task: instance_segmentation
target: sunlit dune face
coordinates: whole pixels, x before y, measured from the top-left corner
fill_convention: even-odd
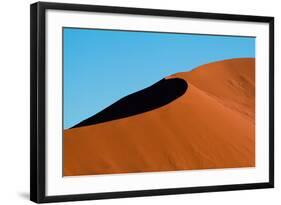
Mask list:
[[[251,167],[255,167],[255,58],[242,58],[220,61],[204,65],[187,72],[177,73],[164,79],[181,79],[187,84],[187,88],[179,95],[166,103],[159,104],[151,109],[142,112],[122,113],[125,117],[113,119],[65,130],[64,135],[63,172],[65,176],[149,172],[209,169]],[[132,98],[127,98],[115,107],[107,108],[110,110],[98,117],[105,119],[110,119],[103,116],[111,116],[116,109],[121,113],[126,111],[120,108],[125,103],[129,104],[134,99],[140,102],[135,104],[134,111],[140,109],[141,105],[145,100],[144,96],[150,96],[146,91]],[[166,91],[162,89],[157,90],[152,87],[152,91],[157,93],[157,98],[160,102]],[[174,89],[169,84],[163,87],[169,94]]]

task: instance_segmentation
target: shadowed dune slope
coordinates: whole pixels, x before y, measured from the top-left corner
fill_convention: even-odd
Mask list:
[[[64,176],[142,172],[186,170],[243,167],[251,167],[255,166],[255,88],[255,59],[249,58],[240,58],[221,61],[203,65],[189,72],[177,73],[165,79],[182,79],[187,82],[188,88],[184,94],[165,105],[149,111],[119,119],[106,122],[69,129],[64,131]]]
[[[83,126],[92,125],[100,123],[123,118],[138,114],[145,112],[164,106],[169,103],[181,96],[186,92],[188,86],[185,80],[178,78],[173,78],[171,79],[163,79],[149,87],[129,95],[119,100],[100,112],[89,118],[79,123],[72,128],[74,128]]]

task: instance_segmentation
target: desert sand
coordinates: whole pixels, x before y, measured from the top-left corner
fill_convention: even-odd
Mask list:
[[[65,130],[63,143],[64,147],[63,159],[64,165],[63,170],[64,176],[124,173],[205,169],[247,167],[255,167],[255,58],[240,58],[227,60],[206,64],[187,72],[178,73],[167,77],[167,79],[180,78],[187,82],[188,88],[184,94],[164,106],[145,112],[120,119],[113,120],[92,125],[78,127]]]

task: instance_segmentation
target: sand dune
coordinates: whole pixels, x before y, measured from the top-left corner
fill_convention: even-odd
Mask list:
[[[101,123],[64,130],[64,175],[84,175],[138,172],[167,171],[221,168],[244,167],[251,167],[255,165],[255,60],[250,58],[240,58],[221,61],[203,65],[189,72],[178,73],[166,79],[177,78],[184,79],[188,85],[187,91],[178,98],[162,107],[128,117]]]

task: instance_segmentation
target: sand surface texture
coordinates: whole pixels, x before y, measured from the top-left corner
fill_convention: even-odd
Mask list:
[[[63,143],[64,147],[64,168],[63,172],[65,176],[143,172],[206,169],[222,168],[251,167],[255,166],[255,59],[249,58],[227,60],[206,64],[187,72],[178,73],[167,77],[166,80],[177,78],[184,80],[188,86],[184,94],[164,105],[148,111],[125,117],[91,125],[77,127],[65,130]]]

